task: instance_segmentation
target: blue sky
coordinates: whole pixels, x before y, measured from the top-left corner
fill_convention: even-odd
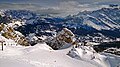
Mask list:
[[[35,11],[41,13],[51,14],[55,14],[58,15],[56,14],[64,15],[75,14],[81,11],[88,10],[93,10],[98,9],[103,7],[107,7],[108,4],[116,4],[120,5],[120,0],[0,0],[0,9],[25,9]]]

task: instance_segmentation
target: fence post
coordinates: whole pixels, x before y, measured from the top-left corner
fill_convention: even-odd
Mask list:
[[[3,46],[4,46],[2,41],[2,52],[3,50]]]

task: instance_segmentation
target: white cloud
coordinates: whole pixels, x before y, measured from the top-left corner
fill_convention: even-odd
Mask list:
[[[109,7],[107,5],[103,5],[89,4],[81,4],[77,1],[63,1],[65,2],[61,2],[58,6],[53,6],[54,9],[55,7],[54,11],[55,10],[59,11],[61,13],[58,15],[63,16],[70,15],[71,13],[71,15],[79,13],[81,11],[85,11],[86,10],[91,11],[99,9],[103,7]],[[50,8],[51,8],[51,7],[50,6]],[[58,9],[56,9],[56,8],[57,8]]]
[[[50,5],[42,6],[39,4],[38,5],[39,1],[36,5],[35,3],[33,4],[28,4],[30,3],[26,4],[25,3],[23,4],[15,3],[7,4],[9,3],[6,4],[2,3],[4,4],[0,4],[0,9],[23,9],[24,10],[25,9],[34,11],[38,12],[42,14],[52,14],[60,16],[65,16],[71,14],[76,14],[81,11],[87,10],[92,11],[90,10],[95,10],[99,9],[103,7],[107,7],[107,6],[102,4],[101,6],[99,3],[104,2],[114,1],[112,0],[88,0],[90,1],[86,0],[60,0],[58,4],[53,4],[57,2],[52,2],[57,0],[50,0],[53,5],[51,7]],[[119,1],[120,0],[113,0],[115,1]],[[48,2],[46,4],[50,2],[45,1]],[[41,2],[43,2],[42,0]],[[87,2],[89,3],[86,3]]]

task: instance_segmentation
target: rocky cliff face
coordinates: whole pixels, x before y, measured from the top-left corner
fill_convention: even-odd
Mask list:
[[[12,39],[13,40],[18,44],[25,46],[28,46],[29,45],[28,41],[23,35],[21,36],[20,34],[16,33],[16,31],[11,27],[6,26],[8,25],[2,24],[0,26],[1,28],[3,25],[3,29],[1,29],[1,35],[8,39]],[[18,32],[18,31],[17,30],[17,32]]]
[[[74,38],[75,40],[75,35],[68,29],[67,28],[63,28],[63,30],[59,32],[58,32],[57,36],[52,38],[49,38],[45,41],[48,41],[46,43],[54,49],[59,49],[65,45],[69,44],[73,45],[75,41]]]

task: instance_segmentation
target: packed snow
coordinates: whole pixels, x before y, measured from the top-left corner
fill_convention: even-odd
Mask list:
[[[0,47],[0,67],[22,67],[20,66],[25,67],[89,67],[87,66],[92,67],[113,67],[119,65],[120,63],[120,58],[119,57],[113,56],[106,56],[109,54],[104,55],[103,53],[103,55],[95,52],[92,48],[93,47],[81,46],[76,48],[74,47],[73,46],[65,49],[58,50],[54,50],[45,43],[39,43],[34,46],[22,47],[24,46],[9,46],[11,45],[4,46],[4,50],[2,51]],[[119,60],[117,59],[118,58],[119,58]],[[110,61],[112,62],[109,62]]]
[[[0,67],[22,67],[20,66],[27,67],[85,67],[89,66],[92,67],[96,67],[96,66],[92,64],[81,60],[73,59],[64,53],[64,50],[60,51],[55,51],[53,50],[48,46],[44,43],[45,44],[37,44],[37,45],[32,47],[32,46],[27,47],[17,46],[6,46],[2,52],[0,49]]]

